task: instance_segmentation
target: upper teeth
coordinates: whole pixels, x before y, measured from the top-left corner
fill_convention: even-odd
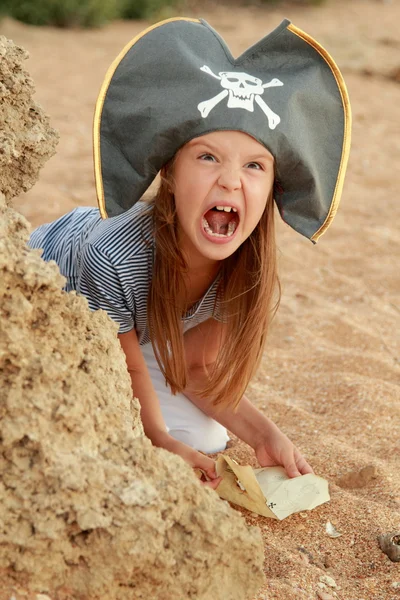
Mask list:
[[[237,212],[237,209],[233,207],[227,206],[216,206],[216,209],[220,211],[230,212],[232,211]]]

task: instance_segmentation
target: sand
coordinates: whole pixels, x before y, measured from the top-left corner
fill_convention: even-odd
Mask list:
[[[248,390],[250,398],[285,431],[307,457],[317,473],[330,481],[331,502],[312,511],[276,522],[241,511],[249,524],[258,524],[264,537],[266,583],[255,599],[394,600],[400,596],[400,563],[392,563],[379,547],[377,535],[400,530],[400,378],[399,359],[400,291],[399,272],[400,238],[398,232],[399,217],[400,101],[400,36],[399,31],[400,7],[399,3],[355,0],[348,2],[338,1],[312,7],[291,6],[240,8],[213,7],[185,13],[203,17],[223,35],[236,55],[275,26],[285,17],[320,41],[336,59],[345,77],[352,103],[354,123],[352,152],[341,206],[333,225],[315,247],[280,222],[277,232],[283,289],[281,305],[274,322],[261,369]],[[32,56],[27,65],[37,86],[36,100],[44,106],[61,137],[57,155],[47,163],[35,188],[15,201],[15,205],[33,225],[48,221],[79,205],[96,205],[92,170],[91,127],[94,103],[106,69],[125,43],[146,26],[146,22],[114,23],[99,31],[66,31],[32,28],[5,19],[0,26],[0,32],[26,48]],[[243,462],[256,465],[252,450],[234,439],[228,453]],[[324,531],[328,519],[343,534],[332,540]],[[342,476],[372,466],[364,478]]]

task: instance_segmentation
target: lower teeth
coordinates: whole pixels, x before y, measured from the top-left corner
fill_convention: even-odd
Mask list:
[[[231,237],[233,234],[235,230],[235,224],[232,222],[229,223],[228,228],[228,232],[225,234],[221,234],[213,232],[210,227],[206,219],[203,216],[203,227],[206,232],[210,235],[214,237]]]

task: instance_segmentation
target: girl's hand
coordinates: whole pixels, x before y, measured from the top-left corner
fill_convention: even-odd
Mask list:
[[[257,459],[262,467],[277,466],[283,466],[290,478],[309,473],[314,473],[312,468],[290,440],[273,422],[269,420],[268,427],[262,439],[255,444],[254,448]]]
[[[215,464],[214,460],[181,442],[166,433],[159,439],[157,441],[156,445],[182,457],[192,468],[201,470],[205,475],[207,479],[205,482],[203,478],[200,480],[202,484],[215,490],[218,486],[222,478],[217,476]]]

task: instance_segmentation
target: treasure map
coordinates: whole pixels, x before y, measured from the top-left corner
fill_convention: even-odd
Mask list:
[[[283,467],[267,467],[254,469],[250,466],[241,466],[228,456],[219,455],[216,464],[217,475],[223,477],[216,491],[220,497],[231,502],[263,516],[281,520],[294,513],[310,510],[330,500],[328,482],[319,476],[308,474],[293,478],[288,477]]]

